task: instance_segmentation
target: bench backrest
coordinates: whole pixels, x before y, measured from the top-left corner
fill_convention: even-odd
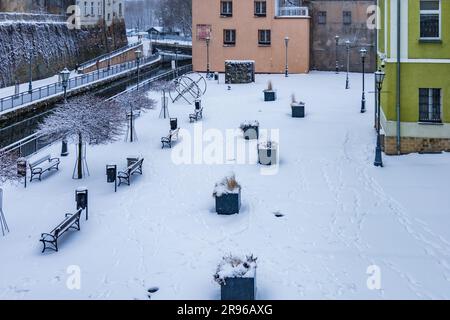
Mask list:
[[[134,171],[139,167],[141,166],[144,159],[142,159],[144,158],[140,159],[136,162],[131,165],[127,168],[129,174],[130,173]]]
[[[46,156],[40,158],[35,161],[31,162],[29,162],[29,166],[32,168],[39,165],[40,164],[46,161],[50,161],[51,157],[50,155],[46,155]]]
[[[75,221],[79,220],[82,211],[81,207],[77,212],[67,217],[60,225],[56,227],[54,233],[55,237],[57,237],[69,228]]]

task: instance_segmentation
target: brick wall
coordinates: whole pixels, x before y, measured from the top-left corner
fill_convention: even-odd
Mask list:
[[[405,137],[401,137],[401,154],[416,153],[427,153],[440,152],[444,151],[446,152],[450,152],[450,139],[425,138]],[[384,150],[386,154],[391,155],[397,155],[396,137],[384,137]]]

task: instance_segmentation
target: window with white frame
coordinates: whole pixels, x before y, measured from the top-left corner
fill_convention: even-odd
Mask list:
[[[420,39],[440,39],[441,35],[441,0],[420,0]]]
[[[224,32],[224,36],[223,41],[224,45],[229,45],[227,46],[234,45],[235,45],[236,41],[236,30],[232,29],[225,29]]]
[[[271,43],[271,30],[258,30],[258,44],[261,45],[270,45]]]
[[[91,16],[94,16],[94,2],[91,2]]]
[[[232,1],[221,1],[221,16],[232,16],[232,14],[233,10]]]
[[[432,122],[439,123],[442,121],[441,116],[441,103],[442,99],[441,94],[441,89],[431,88],[419,88],[419,122]]]

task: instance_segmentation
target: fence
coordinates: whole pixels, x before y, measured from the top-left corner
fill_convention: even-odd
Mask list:
[[[0,100],[0,112],[20,106],[58,94],[63,94],[64,90],[61,81],[56,82],[48,85],[33,89],[31,92],[26,91],[21,93],[2,98]],[[137,67],[136,61],[130,61],[118,65],[114,65],[109,68],[100,69],[96,71],[69,79],[67,87],[67,93],[74,89],[106,78],[115,75],[119,74],[125,71],[131,70]],[[155,54],[146,58],[141,59],[140,65],[141,67],[160,60],[159,55]]]
[[[58,141],[47,135],[40,135],[39,133],[35,133],[8,146],[4,148],[0,149],[0,155],[13,155],[18,158],[19,157],[28,157],[36,153],[46,147]],[[126,92],[133,91],[137,89],[149,89],[154,81],[158,81],[165,80],[169,81],[175,78],[176,74],[181,75],[186,73],[192,71],[192,65],[190,64],[178,68],[178,70],[171,70],[163,73],[141,82],[137,85],[130,88],[115,96],[108,99],[109,100],[114,98]]]

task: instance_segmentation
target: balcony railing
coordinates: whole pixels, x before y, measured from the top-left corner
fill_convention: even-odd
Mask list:
[[[309,12],[308,7],[299,7],[292,6],[288,7],[279,7],[277,12],[277,16],[280,17],[305,17],[309,16]]]

